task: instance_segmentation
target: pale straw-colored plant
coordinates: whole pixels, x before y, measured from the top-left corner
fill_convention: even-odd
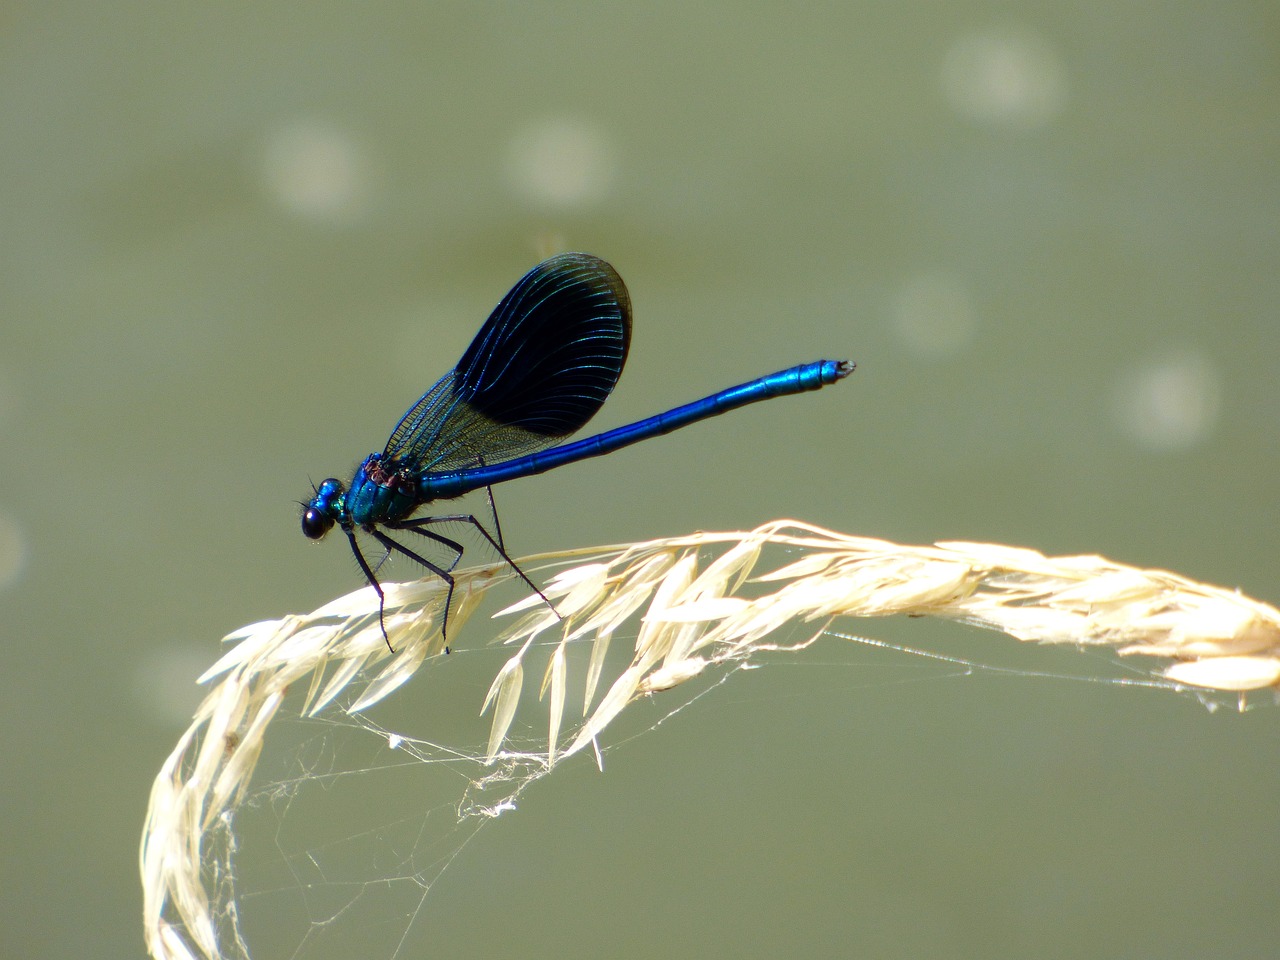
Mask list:
[[[957,542],[912,546],[838,534],[794,521],[776,521],[748,533],[707,533],[521,560],[524,570],[562,569],[543,588],[560,617],[535,596],[507,610],[525,615],[497,639],[515,650],[495,676],[481,709],[493,711],[487,758],[500,758],[526,682],[526,667],[535,653],[546,658],[537,681],[546,713],[545,768],[594,743],[629,702],[684,683],[716,663],[732,663],[778,647],[777,636],[787,636],[786,649],[803,649],[842,617],[929,616],[995,629],[1021,641],[1112,648],[1121,656],[1161,658],[1151,672],[1168,683],[1239,693],[1280,684],[1280,611],[1233,591],[1205,585],[1165,571],[1136,569],[1093,556],[1049,557],[1025,548]],[[304,689],[303,717],[338,708],[355,714],[388,696],[445,646],[439,630],[441,583],[431,579],[385,586],[387,646],[379,626],[377,597],[366,587],[308,614],[255,624],[230,634],[231,650],[199,680],[214,685],[154,782],[140,853],[146,943],[154,958],[221,957],[228,941],[248,955],[238,933],[220,929],[236,912],[215,911],[204,842],[210,828],[226,824],[245,795],[268,729],[289,688]],[[450,630],[461,628],[488,586],[506,576],[499,566],[460,571]],[[615,634],[637,612],[641,617],[628,664],[609,674],[607,654]],[[575,644],[591,645],[581,676],[572,676],[568,649]],[[584,717],[567,723],[564,710],[576,683]]]

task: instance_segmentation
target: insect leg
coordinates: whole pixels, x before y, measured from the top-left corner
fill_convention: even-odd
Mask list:
[[[433,563],[407,547],[378,530],[372,529],[369,533],[389,550],[400,553],[420,564],[447,583],[448,588],[441,627],[442,638],[447,644],[447,624],[449,611],[454,593],[456,582],[449,569],[443,568]],[[453,562],[456,566],[457,559]]]
[[[368,563],[359,547],[353,529],[343,529],[348,537],[352,551],[367,581],[375,590],[379,597],[379,623],[389,650],[394,654],[394,649],[391,645],[385,629],[384,617],[385,599],[385,594],[373,570]]]
[[[524,572],[508,554],[501,540],[501,534],[496,539],[473,514],[456,514],[421,518],[410,522],[412,528],[400,523],[396,526],[412,529],[416,532],[427,534],[421,527],[432,523],[458,522],[470,524],[497,552],[502,559],[548,606],[558,618],[563,619],[547,596],[543,592]]]

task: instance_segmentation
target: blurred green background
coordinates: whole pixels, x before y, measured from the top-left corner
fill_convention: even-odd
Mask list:
[[[306,544],[294,500],[381,445],[400,412],[453,363],[505,289],[545,253],[580,248],[610,259],[631,286],[637,324],[627,373],[594,426],[615,426],[779,367],[824,356],[856,358],[859,372],[839,389],[775,403],[497,491],[513,554],[754,524],[782,515],[909,543],[961,537],[1107,555],[1275,598],[1280,336],[1280,8],[1273,3],[456,4],[384,0],[360,4],[9,3],[0,14],[0,381],[3,838],[0,956],[131,958],[142,954],[135,848],[150,782],[196,703],[193,678],[220,653],[218,638],[243,623],[311,608],[360,582],[342,543]],[[846,666],[761,671],[611,756],[604,776],[583,767],[539,785],[445,873],[405,955],[564,957],[1266,957],[1280,940],[1276,710],[1210,714],[1194,698],[1070,680],[964,678],[925,672],[918,683],[880,681],[836,640],[816,652]],[[973,642],[962,628],[888,621],[856,628],[899,644]]]

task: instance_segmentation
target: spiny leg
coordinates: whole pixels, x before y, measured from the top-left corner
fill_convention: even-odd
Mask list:
[[[379,624],[390,652],[394,654],[395,652],[389,641],[384,622],[385,594],[373,570],[368,563],[360,549],[352,529],[344,529],[350,543],[352,551],[369,584],[374,588],[379,598]]]
[[[499,551],[505,556],[505,545],[501,529],[495,501],[492,486],[486,486],[485,489],[494,526],[494,531],[496,538]]]
[[[498,539],[494,537],[473,514],[456,514],[418,518],[414,520],[397,522],[393,528],[409,530],[444,541],[439,535],[429,533],[421,528],[434,523],[459,522],[471,524],[480,534],[498,553],[502,559],[547,605],[558,618],[563,619],[547,596],[524,572],[508,554],[501,540],[500,529]],[[460,552],[454,562],[455,566],[461,556]]]
[[[462,544],[457,541],[434,532],[423,529],[423,525],[430,522],[430,518],[420,518],[416,520],[387,522],[385,525],[388,529],[403,530],[421,535],[453,551],[455,557],[445,568],[449,573],[453,571],[459,563],[464,551]]]
[[[398,521],[385,524],[391,529],[404,530],[421,535],[453,551],[455,556],[443,570],[450,573],[456,568],[464,553],[464,549],[461,543],[439,534],[421,528],[420,521],[403,522]],[[448,605],[447,600],[445,613],[442,623],[442,638],[447,639],[445,635],[445,627],[447,623]],[[446,654],[451,653],[447,643],[444,649]],[[430,569],[439,572],[433,564]],[[448,596],[452,597],[452,585]]]
[[[450,571],[435,564],[374,528],[369,533],[390,551],[398,552],[420,564],[447,583],[448,588],[441,627],[441,633],[447,649],[447,623],[449,611],[454,593],[456,582]],[[462,552],[459,546],[459,558]],[[397,524],[394,529],[401,529]],[[453,565],[457,563],[456,557]]]

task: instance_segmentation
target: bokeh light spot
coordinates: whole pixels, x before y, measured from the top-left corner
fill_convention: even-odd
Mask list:
[[[554,118],[531,124],[517,131],[509,146],[505,172],[510,186],[518,196],[539,206],[560,208],[588,206],[599,202],[607,196],[615,178],[613,151],[605,133],[597,127],[583,120],[571,118]]]
[[[261,173],[268,195],[281,206],[296,214],[319,220],[343,220],[359,214],[367,204],[371,186],[369,165],[364,152],[351,136],[330,124],[314,121],[300,121],[280,127],[269,136],[262,158]]]
[[[1033,32],[1020,28],[1002,28],[962,36],[952,46],[945,57],[942,70],[942,85],[944,94],[958,114],[974,121],[993,126],[1028,129],[1044,126],[1061,112],[1067,101],[1066,70],[1059,55],[1049,43]]]
[[[1221,400],[1221,376],[1203,353],[1189,351],[1182,354],[1148,361],[1123,374],[1115,393],[1115,412],[1122,429],[1146,448],[1158,451],[1174,451],[1192,446],[1209,435],[1216,423]]]

